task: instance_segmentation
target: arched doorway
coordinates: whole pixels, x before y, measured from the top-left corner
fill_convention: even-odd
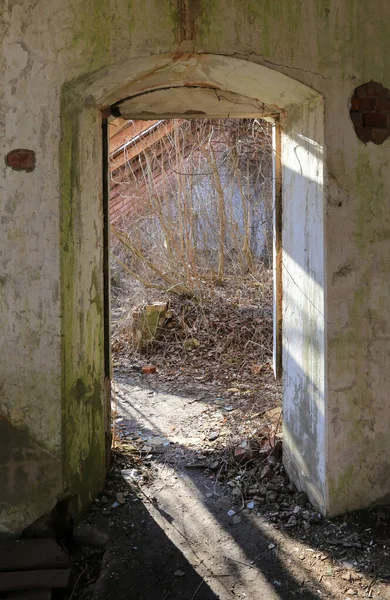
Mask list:
[[[62,148],[61,290],[63,322],[62,350],[65,480],[70,495],[77,497],[79,507],[86,503],[98,490],[103,480],[105,460],[109,445],[109,413],[108,308],[104,272],[107,267],[107,231],[104,226],[104,179],[102,172],[107,166],[102,151],[102,119],[111,115],[145,119],[166,116],[250,116],[251,111],[279,119],[280,135],[275,136],[275,156],[281,156],[280,164],[275,160],[275,171],[279,185],[275,199],[276,232],[275,263],[275,348],[282,338],[281,362],[284,373],[284,405],[285,465],[290,475],[297,484],[324,513],[327,509],[325,470],[325,361],[324,270],[323,131],[323,106],[321,96],[303,84],[276,71],[246,60],[210,54],[172,54],[133,59],[64,86],[62,96],[63,143]],[[283,293],[280,285],[283,272]],[[283,250],[279,247],[282,235]]]

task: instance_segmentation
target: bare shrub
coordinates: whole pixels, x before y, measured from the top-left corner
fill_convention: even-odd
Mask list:
[[[146,287],[179,294],[198,295],[204,283],[221,283],[225,277],[240,276],[255,272],[260,259],[269,261],[272,213],[272,177],[270,124],[257,120],[229,120],[184,122],[177,120],[173,129],[156,144],[139,154],[126,165],[119,176],[129,203],[129,215],[112,225],[112,234],[120,244],[113,244],[113,254],[122,268]]]
[[[113,297],[113,346],[115,355],[135,353],[131,336],[131,308],[157,300],[171,302],[173,320],[149,353],[151,359],[155,350],[166,365],[183,362],[183,348],[189,339],[200,339],[201,348],[186,355],[193,362],[197,354],[200,361],[204,360],[205,353],[223,363],[228,372],[239,366],[250,374],[253,366],[265,364],[272,355],[272,275],[269,269],[272,253],[272,225],[273,201],[271,125],[262,120],[204,120],[188,121],[162,122],[158,127],[166,127],[166,132],[157,143],[140,152],[112,175],[113,181],[128,204],[127,214],[111,224],[112,272],[114,276]]]

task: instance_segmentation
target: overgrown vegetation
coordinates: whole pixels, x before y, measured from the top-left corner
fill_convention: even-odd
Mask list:
[[[112,177],[129,205],[128,214],[112,225],[112,262],[114,307],[114,358],[129,356],[136,358],[136,349],[132,339],[131,319],[132,309],[156,300],[170,302],[171,316],[167,324],[157,337],[154,345],[146,350],[146,357],[166,366],[183,367],[190,362],[193,369],[201,368],[206,359],[217,372],[210,378],[229,380],[235,372],[238,378],[258,375],[270,359],[272,351],[272,275],[270,269],[272,253],[272,222],[273,202],[271,125],[262,120],[233,120],[175,121],[158,143],[140,152]]]

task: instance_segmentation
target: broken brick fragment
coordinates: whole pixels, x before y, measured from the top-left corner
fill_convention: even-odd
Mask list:
[[[148,365],[142,367],[142,373],[145,374],[151,374],[155,373],[157,369],[155,365]]]
[[[21,171],[30,172],[34,170],[36,165],[36,156],[34,151],[26,149],[16,149],[9,152],[5,158],[6,165],[11,168],[15,171]]]

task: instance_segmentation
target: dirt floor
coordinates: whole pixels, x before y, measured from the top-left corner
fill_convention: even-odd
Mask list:
[[[75,531],[72,551],[73,571],[70,600],[142,600],[281,599],[300,598],[309,600],[367,598],[390,599],[390,564],[390,508],[383,507],[333,520],[324,520],[286,478],[281,461],[280,409],[269,409],[281,394],[270,374],[264,377],[262,395],[255,400],[247,396],[244,388],[221,389],[209,382],[190,383],[180,376],[169,379],[159,374],[143,375],[136,367],[116,373],[114,410],[117,446],[105,489]]]

